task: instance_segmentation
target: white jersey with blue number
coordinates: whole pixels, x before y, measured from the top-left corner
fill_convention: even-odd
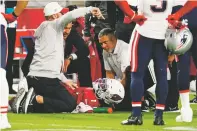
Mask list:
[[[125,0],[127,1],[129,5],[133,6],[137,6],[138,4],[138,0]]]
[[[175,0],[138,0],[138,13],[140,14],[144,14],[144,15],[147,19],[144,23],[144,24],[140,26],[138,24],[136,28],[140,35],[150,38],[157,39],[165,39],[165,34],[166,30],[168,27],[168,23],[166,19],[171,13],[172,12],[172,8],[175,4]]]

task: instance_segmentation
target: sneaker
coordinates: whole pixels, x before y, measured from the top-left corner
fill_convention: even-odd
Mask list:
[[[33,100],[35,100],[35,96],[36,96],[34,92],[34,88],[32,88],[34,87],[30,88],[28,92],[25,100],[22,106],[22,112],[26,114],[26,113],[31,112],[33,112]]]
[[[176,122],[192,122],[193,115],[193,111],[192,111],[191,107],[186,108],[182,107],[180,111],[181,114],[180,115],[176,117]]]
[[[197,104],[197,96],[194,97],[196,98],[193,98],[191,101],[190,99],[190,104]]]
[[[179,108],[177,107],[179,106],[172,107],[169,106],[165,107],[165,112],[180,112]]]
[[[155,125],[165,125],[165,122],[163,121],[163,117],[156,116],[153,123]]]
[[[7,116],[0,116],[0,131],[2,129],[6,129],[11,128],[11,126],[9,122],[8,121]]]
[[[147,103],[145,102],[147,101],[143,101],[142,103],[142,107],[141,108],[142,112],[149,112],[149,107]]]
[[[93,112],[93,108],[91,106],[87,105],[86,105],[82,102],[81,102],[75,107],[77,108],[70,113],[92,113]]]
[[[26,88],[20,88],[16,95],[16,98],[15,96],[13,103],[12,101],[11,107],[13,112],[18,114],[19,113],[19,109],[21,102],[25,97],[25,92],[26,94],[25,89]]]
[[[140,116],[135,117],[133,116],[129,116],[129,118],[128,119],[121,122],[122,125],[142,125],[143,124],[142,115]]]

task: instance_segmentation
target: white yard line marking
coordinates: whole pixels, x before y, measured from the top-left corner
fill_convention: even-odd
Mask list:
[[[58,131],[102,131],[100,130],[92,130],[78,129],[35,129],[31,130],[29,129],[25,129],[23,130],[10,130],[13,131],[55,131],[53,130]],[[117,130],[101,130],[104,131],[119,131]]]
[[[178,126],[176,127],[167,127],[163,129],[168,130],[172,130],[175,131],[173,130],[182,131],[197,131],[197,127],[184,127]]]

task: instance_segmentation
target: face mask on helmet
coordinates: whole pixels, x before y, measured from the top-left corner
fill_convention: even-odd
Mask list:
[[[167,49],[168,50],[173,54],[175,54],[179,55],[183,54],[189,50],[193,42],[193,37],[190,31],[187,27],[188,26],[184,26],[180,29],[167,29],[165,39],[165,46]]]
[[[105,78],[99,78],[101,79],[97,79],[94,83],[93,81],[93,87],[97,98],[100,99],[105,100],[103,101],[107,104],[116,104],[120,103],[123,99],[125,94],[125,91],[123,86],[118,80]]]

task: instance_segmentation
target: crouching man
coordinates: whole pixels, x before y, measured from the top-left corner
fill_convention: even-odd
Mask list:
[[[106,72],[106,76],[107,78],[116,79],[120,81],[124,87],[125,89],[125,96],[123,100],[120,104],[116,105],[116,110],[131,110],[131,103],[130,88],[131,77],[130,72],[130,68],[129,45],[123,41],[116,38],[115,33],[112,29],[108,28],[105,28],[101,30],[98,36],[99,42],[101,45],[103,49],[103,53],[104,65]],[[154,84],[151,76],[150,75],[148,68],[147,67],[147,72],[145,78],[144,76],[145,93],[148,88],[150,88]],[[144,111],[148,111],[148,108],[144,102],[141,103],[143,103],[142,110]]]

